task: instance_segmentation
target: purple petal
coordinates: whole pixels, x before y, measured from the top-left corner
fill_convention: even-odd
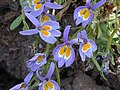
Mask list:
[[[86,57],[84,53],[82,51],[82,44],[80,44],[79,49],[79,53],[83,62],[85,61]]]
[[[80,38],[81,37],[81,33],[80,32],[77,34],[77,38]]]
[[[44,90],[44,85],[46,81],[45,79],[44,81],[39,84],[39,86],[38,90]]]
[[[21,83],[16,85],[13,87],[9,89],[11,90],[18,90],[21,86],[23,83]]]
[[[86,0],[86,6],[92,6],[90,5],[91,1],[92,0]]]
[[[81,6],[77,7],[74,11],[74,20],[78,18],[79,17],[78,12],[82,9],[88,7],[86,6]]]
[[[60,27],[59,23],[55,21],[50,21],[43,23],[43,25],[41,26],[47,25],[51,26],[53,30],[59,29]]]
[[[83,21],[82,24],[83,27],[87,27],[85,26],[92,22],[94,15],[93,16],[93,11],[90,11],[90,15],[88,19],[88,20]]]
[[[32,10],[27,6],[24,7],[24,12],[30,12]]]
[[[93,52],[97,50],[97,45],[95,44],[96,43],[91,40],[89,40],[90,44],[91,44],[92,48],[91,48]]]
[[[55,64],[52,62],[51,61],[50,67],[46,76],[44,77],[50,79],[52,76],[54,72],[55,68]]]
[[[62,58],[58,58],[58,67],[60,68],[64,65],[65,61],[64,57],[60,57]]]
[[[81,33],[82,38],[88,40],[86,32],[86,30],[82,30]]]
[[[54,85],[55,89],[53,90],[60,90],[60,88],[56,81],[52,80],[50,80]]]
[[[67,25],[64,30],[63,37],[63,41],[66,42],[68,41],[68,36],[71,25]]]
[[[51,35],[47,36],[44,36],[40,31],[39,33],[41,38],[46,42],[53,44],[56,42],[56,38],[55,37]]]
[[[49,8],[56,9],[61,9],[62,7],[62,5],[55,4],[50,2],[45,2],[45,6]]]
[[[94,10],[99,7],[103,5],[106,1],[107,0],[101,0],[95,4],[91,6],[91,9]]]
[[[32,15],[28,13],[25,13],[25,14],[30,21],[37,27],[39,27],[40,24],[38,20]]]
[[[28,86],[28,84],[33,76],[34,73],[31,71],[31,73],[30,71],[26,77],[25,77],[24,81]]]
[[[41,70],[41,68],[36,71],[36,75],[39,80],[44,81],[45,79],[45,77],[43,77],[39,74],[39,70]]]
[[[46,55],[42,53],[37,53],[35,56],[28,61],[26,62],[28,67],[31,68],[32,71],[36,71],[36,70],[45,64],[46,64]],[[38,64],[37,59],[39,55],[42,55],[44,57],[41,62],[39,62]]]
[[[56,20],[53,16],[49,14],[45,14],[46,15],[51,19],[49,21],[56,21]],[[43,15],[42,13],[38,19],[42,25],[43,23],[47,22],[49,22],[47,21],[41,22],[40,19],[41,18],[42,18],[44,14]]]
[[[37,11],[34,10],[29,13],[35,17],[38,17],[43,11],[43,7],[41,7],[41,9]]]
[[[60,49],[64,44],[59,44],[61,45],[56,46],[53,51],[54,60],[57,61],[58,61],[59,57],[58,58],[58,53]]]
[[[89,58],[91,58],[93,55],[93,53],[91,49],[89,49],[86,53],[85,51],[85,55]]]
[[[70,41],[70,45],[77,44],[82,42],[84,41],[80,38],[76,38]]]
[[[61,35],[61,32],[58,30],[51,30],[50,32],[53,36],[58,37],[62,36]]]
[[[53,15],[47,14],[45,15],[49,16],[52,21],[56,21],[56,20]]]
[[[29,29],[31,30],[26,30],[18,32],[22,35],[31,35],[36,34],[40,31],[37,29]]]
[[[78,25],[83,22],[83,18],[81,17],[77,18],[77,19],[75,23],[77,25]]]
[[[70,46],[71,54],[69,59],[65,62],[65,66],[68,67],[74,62],[75,58],[75,53],[73,48],[71,47],[73,46]]]

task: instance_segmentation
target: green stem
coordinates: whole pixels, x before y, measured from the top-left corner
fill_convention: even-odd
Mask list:
[[[55,70],[57,81],[57,82],[60,87],[60,76],[58,68],[56,64],[55,65]]]
[[[46,48],[45,52],[48,57],[49,50],[50,48],[50,44],[48,42]]]
[[[23,21],[24,22],[25,21],[25,17],[24,12],[23,0],[20,0],[20,4],[22,9]]]

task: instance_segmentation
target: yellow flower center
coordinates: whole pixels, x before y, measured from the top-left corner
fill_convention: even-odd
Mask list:
[[[86,8],[84,8],[79,11],[79,15],[84,17],[84,19],[88,19],[90,15],[90,9]]]
[[[37,60],[39,64],[42,60],[44,58],[42,57],[44,56],[38,56]]]
[[[62,56],[64,56],[64,54],[66,58],[70,57],[71,51],[70,46],[67,46],[65,45],[61,47],[59,51],[59,55]]]
[[[39,0],[33,0],[32,4],[35,5],[34,8],[35,10],[39,10],[42,6],[43,5],[43,1]]]
[[[91,44],[88,42],[82,46],[82,50],[83,52],[87,52],[91,47]]]
[[[42,29],[40,30],[43,35],[45,36],[49,36],[50,34],[48,31],[52,28],[50,26],[46,25],[47,26],[43,26],[39,29]]]
[[[44,85],[44,90],[53,90],[54,88],[54,86],[52,82],[51,81],[47,81]]]
[[[42,6],[41,2],[40,4],[37,4],[34,6],[35,10],[39,10]]]
[[[45,21],[49,21],[51,19],[46,15],[42,15],[44,16],[40,17],[40,22],[44,23]]]

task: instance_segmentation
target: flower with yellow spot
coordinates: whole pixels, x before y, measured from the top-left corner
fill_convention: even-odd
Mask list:
[[[56,21],[54,17],[53,16],[49,14],[44,13],[40,15],[38,19],[39,19],[40,23],[44,23],[50,21]]]
[[[46,62],[46,54],[42,53],[36,53],[34,57],[33,57],[29,60],[26,62],[28,67],[31,68],[32,71],[35,71],[41,67],[45,64],[46,64],[47,60]]]
[[[58,62],[58,67],[61,67],[65,64],[66,67],[68,67],[74,62],[75,58],[75,53],[73,48],[72,47],[72,46],[76,40],[76,39],[69,41],[68,40],[68,34],[71,26],[69,25],[67,26],[66,27],[63,34],[63,39],[64,43],[59,45],[54,48],[53,52],[54,60]]]
[[[29,6],[25,6],[24,9],[25,12],[30,12],[30,14],[36,17],[42,14],[42,12],[44,12],[46,8],[49,9],[49,8],[52,9],[61,9],[62,7],[62,5],[59,5],[51,2],[51,0],[32,0],[32,9],[29,8]]]
[[[78,33],[77,38],[83,39],[83,42],[80,43],[79,49],[79,53],[83,62],[84,61],[86,60],[86,55],[89,59],[90,58],[93,56],[93,51],[94,53],[97,49],[97,46],[92,40],[88,39],[86,34],[86,30],[82,30],[84,31],[81,31],[81,33]]]
[[[42,73],[38,73],[40,72],[38,71],[42,69],[37,70],[36,73],[36,74],[39,80],[40,78],[41,82],[39,86],[39,89],[37,90],[60,90],[60,88],[56,81],[52,80],[51,79],[52,76],[54,72],[55,66],[53,62],[51,62],[50,67],[47,73],[44,77],[40,74]]]
[[[21,83],[16,85],[8,90],[28,90],[28,85],[30,81],[33,76],[34,73],[31,71],[31,73],[30,71],[26,77],[25,76],[24,82]]]
[[[106,1],[107,0],[101,0],[95,4],[93,5],[91,5],[91,0],[86,0],[86,6],[81,6],[77,7],[74,11],[74,20],[76,20],[76,25],[80,25],[78,24],[82,23],[82,26],[85,27],[86,27],[86,25],[90,23],[91,22],[92,22],[94,15],[93,16],[93,11],[97,8],[103,5]]]
[[[53,44],[56,42],[56,38],[54,37],[60,37],[61,36],[61,32],[58,30],[56,30],[60,28],[60,27],[58,22],[54,21],[50,21],[42,23],[39,22],[35,17],[28,13],[25,13],[25,14],[28,18],[36,27],[35,29],[20,31],[19,33],[23,35],[31,35],[39,33],[40,37],[46,42]]]

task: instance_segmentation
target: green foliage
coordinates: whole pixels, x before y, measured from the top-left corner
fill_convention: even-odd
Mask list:
[[[10,27],[10,30],[14,30],[15,28],[19,26],[23,19],[22,20],[23,16],[24,15],[21,15],[17,17],[12,23]]]

